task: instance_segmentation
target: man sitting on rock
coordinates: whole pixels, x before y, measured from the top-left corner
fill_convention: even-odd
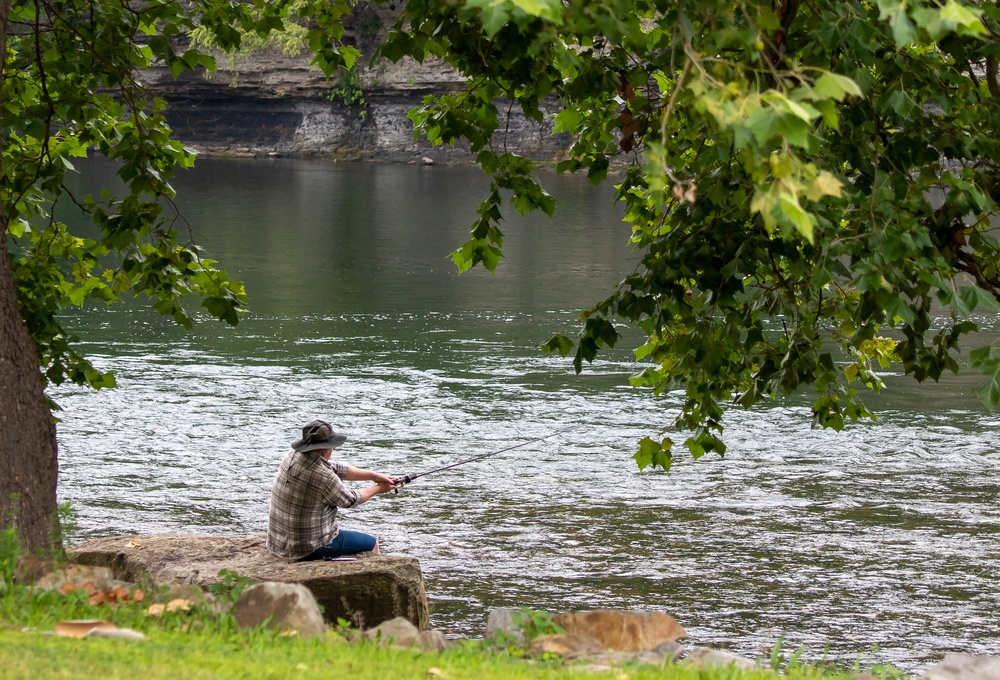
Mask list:
[[[384,474],[352,467],[342,462],[330,462],[331,453],[346,441],[347,437],[335,433],[328,422],[315,420],[304,427],[302,438],[292,443],[292,449],[282,460],[271,494],[266,546],[271,553],[279,557],[301,561],[338,557],[369,551],[379,554],[379,546],[376,537],[365,533],[339,529],[336,521],[337,509],[352,507],[395,488],[397,480]],[[343,481],[372,481],[376,484],[357,491],[347,487]]]

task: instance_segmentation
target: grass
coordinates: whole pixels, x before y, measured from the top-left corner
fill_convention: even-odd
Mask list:
[[[4,678],[100,678],[104,679],[163,678],[314,678],[349,677],[353,680],[396,678],[427,678],[492,680],[530,678],[564,678],[583,677],[596,679],[639,680],[646,678],[668,678],[680,680],[751,680],[776,677],[772,671],[739,671],[732,669],[699,669],[682,665],[668,665],[662,670],[651,667],[628,667],[602,672],[589,672],[547,661],[538,662],[487,652],[479,644],[451,649],[442,653],[405,650],[376,646],[372,643],[351,644],[289,638],[257,634],[224,638],[213,635],[164,631],[151,632],[145,641],[94,639],[72,640],[31,632],[4,631],[0,633],[0,664]],[[799,669],[788,674],[787,678],[835,678],[810,669]]]
[[[353,680],[400,678],[500,680],[526,678],[585,678],[624,680],[663,678],[682,680],[751,680],[776,677],[771,670],[699,669],[681,664],[669,664],[663,669],[631,664],[608,672],[586,672],[555,660],[528,660],[517,647],[498,648],[482,641],[469,641],[439,653],[379,646],[372,642],[350,642],[333,631],[324,639],[289,638],[264,628],[240,631],[231,616],[200,606],[151,618],[146,612],[149,602],[91,606],[82,591],[64,595],[12,585],[0,593],[0,671],[2,678],[40,680],[50,678],[170,678],[314,678],[349,677]],[[146,639],[138,641],[93,638],[75,639],[58,637],[51,633],[57,622],[72,619],[100,619],[144,632]],[[825,673],[819,669],[795,666],[783,674],[790,679],[832,680],[852,677],[852,673]]]
[[[144,595],[137,603],[134,593],[122,603],[91,605],[89,592],[75,589],[64,594],[12,584],[16,546],[5,545],[4,532],[0,532],[0,677],[6,679],[90,678],[111,679],[290,678],[350,678],[354,680],[397,678],[501,680],[527,678],[581,678],[625,680],[652,678],[684,680],[753,680],[778,677],[772,670],[741,671],[733,668],[702,669],[684,664],[667,664],[663,669],[631,663],[610,671],[588,672],[556,659],[529,659],[508,639],[505,646],[493,641],[466,641],[440,653],[382,646],[370,641],[348,642],[341,632],[330,632],[325,639],[306,639],[284,636],[268,628],[240,630],[232,616],[205,602],[195,604],[190,611],[172,611],[155,617],[148,614],[150,602],[172,597],[163,589],[140,585]],[[144,633],[145,640],[59,638],[52,632],[59,621],[95,618]],[[859,670],[808,667],[797,664],[794,654],[780,675],[791,680],[839,680],[853,677]],[[212,594],[221,601],[233,600],[247,583],[234,575]],[[784,657],[778,645],[771,661],[776,667]],[[547,622],[537,615],[529,623],[537,628]],[[891,677],[899,675],[888,668],[876,674]]]

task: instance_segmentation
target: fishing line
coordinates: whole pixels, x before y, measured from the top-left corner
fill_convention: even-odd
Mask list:
[[[576,426],[569,426],[569,427],[556,431],[542,437],[527,441],[485,454],[467,459],[431,470],[411,475],[404,475],[398,478],[395,491],[398,494],[399,489],[417,479],[432,474],[460,466],[469,463],[481,460],[512,450],[545,440],[568,431]]]

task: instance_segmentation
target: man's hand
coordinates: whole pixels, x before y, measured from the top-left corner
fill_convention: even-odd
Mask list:
[[[372,475],[371,480],[379,484],[388,484],[394,486],[397,482],[397,478],[393,477],[380,473],[373,472]]]
[[[395,485],[394,481],[382,482],[381,481],[376,484],[374,488],[376,489],[375,494],[382,494],[391,492],[395,489]]]
[[[394,490],[395,486],[391,480],[386,482],[377,482],[375,485],[363,488],[358,491],[359,499],[358,504],[362,503],[377,495],[384,494]],[[386,478],[390,480],[393,478]]]
[[[356,468],[352,466],[348,466],[344,479],[348,481],[371,481],[379,483],[395,484],[397,480],[393,477],[380,473],[365,469]]]

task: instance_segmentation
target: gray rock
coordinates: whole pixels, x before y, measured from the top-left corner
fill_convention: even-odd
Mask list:
[[[990,656],[976,656],[960,654],[947,654],[941,662],[928,669],[925,676],[926,680],[1000,680],[1000,657]]]
[[[215,600],[214,596],[210,593],[205,592],[202,588],[194,584],[174,584],[155,593],[154,594],[154,601],[165,603],[175,599],[183,599],[202,604],[208,604]]]
[[[444,635],[441,631],[431,629],[420,632],[416,642],[416,646],[423,650],[443,652],[448,646],[448,642]]]
[[[685,647],[680,643],[673,641],[669,641],[661,644],[652,649],[651,653],[659,655],[664,662],[674,662],[684,653]]]
[[[754,661],[731,653],[706,647],[696,646],[688,653],[685,662],[704,667],[722,667],[730,665],[743,669],[753,669],[758,666]]]
[[[360,556],[357,560],[346,562],[315,561],[296,563],[274,557],[265,550],[264,535],[239,536],[159,535],[99,538],[73,546],[67,551],[71,560],[81,564],[109,567],[117,578],[136,583],[148,578],[157,584],[193,584],[203,587],[220,582],[219,571],[226,569],[256,582],[298,583],[307,587],[324,610],[325,619],[332,624],[343,618],[359,629],[371,627],[401,615],[422,630],[428,627],[428,605],[419,563],[415,558],[400,556]]]
[[[486,637],[495,637],[499,633],[511,636],[520,644],[524,644],[524,635],[523,631],[514,621],[514,616],[519,610],[512,608],[495,608],[489,614],[486,626]]]
[[[403,647],[411,647],[417,642],[420,632],[410,621],[402,617],[397,617],[384,622],[373,628],[364,631],[364,637],[387,644]]]
[[[244,591],[233,606],[232,613],[240,628],[252,628],[265,624],[283,631],[295,631],[301,637],[325,636],[326,626],[316,601],[309,589],[299,584],[269,582],[256,585]]]

